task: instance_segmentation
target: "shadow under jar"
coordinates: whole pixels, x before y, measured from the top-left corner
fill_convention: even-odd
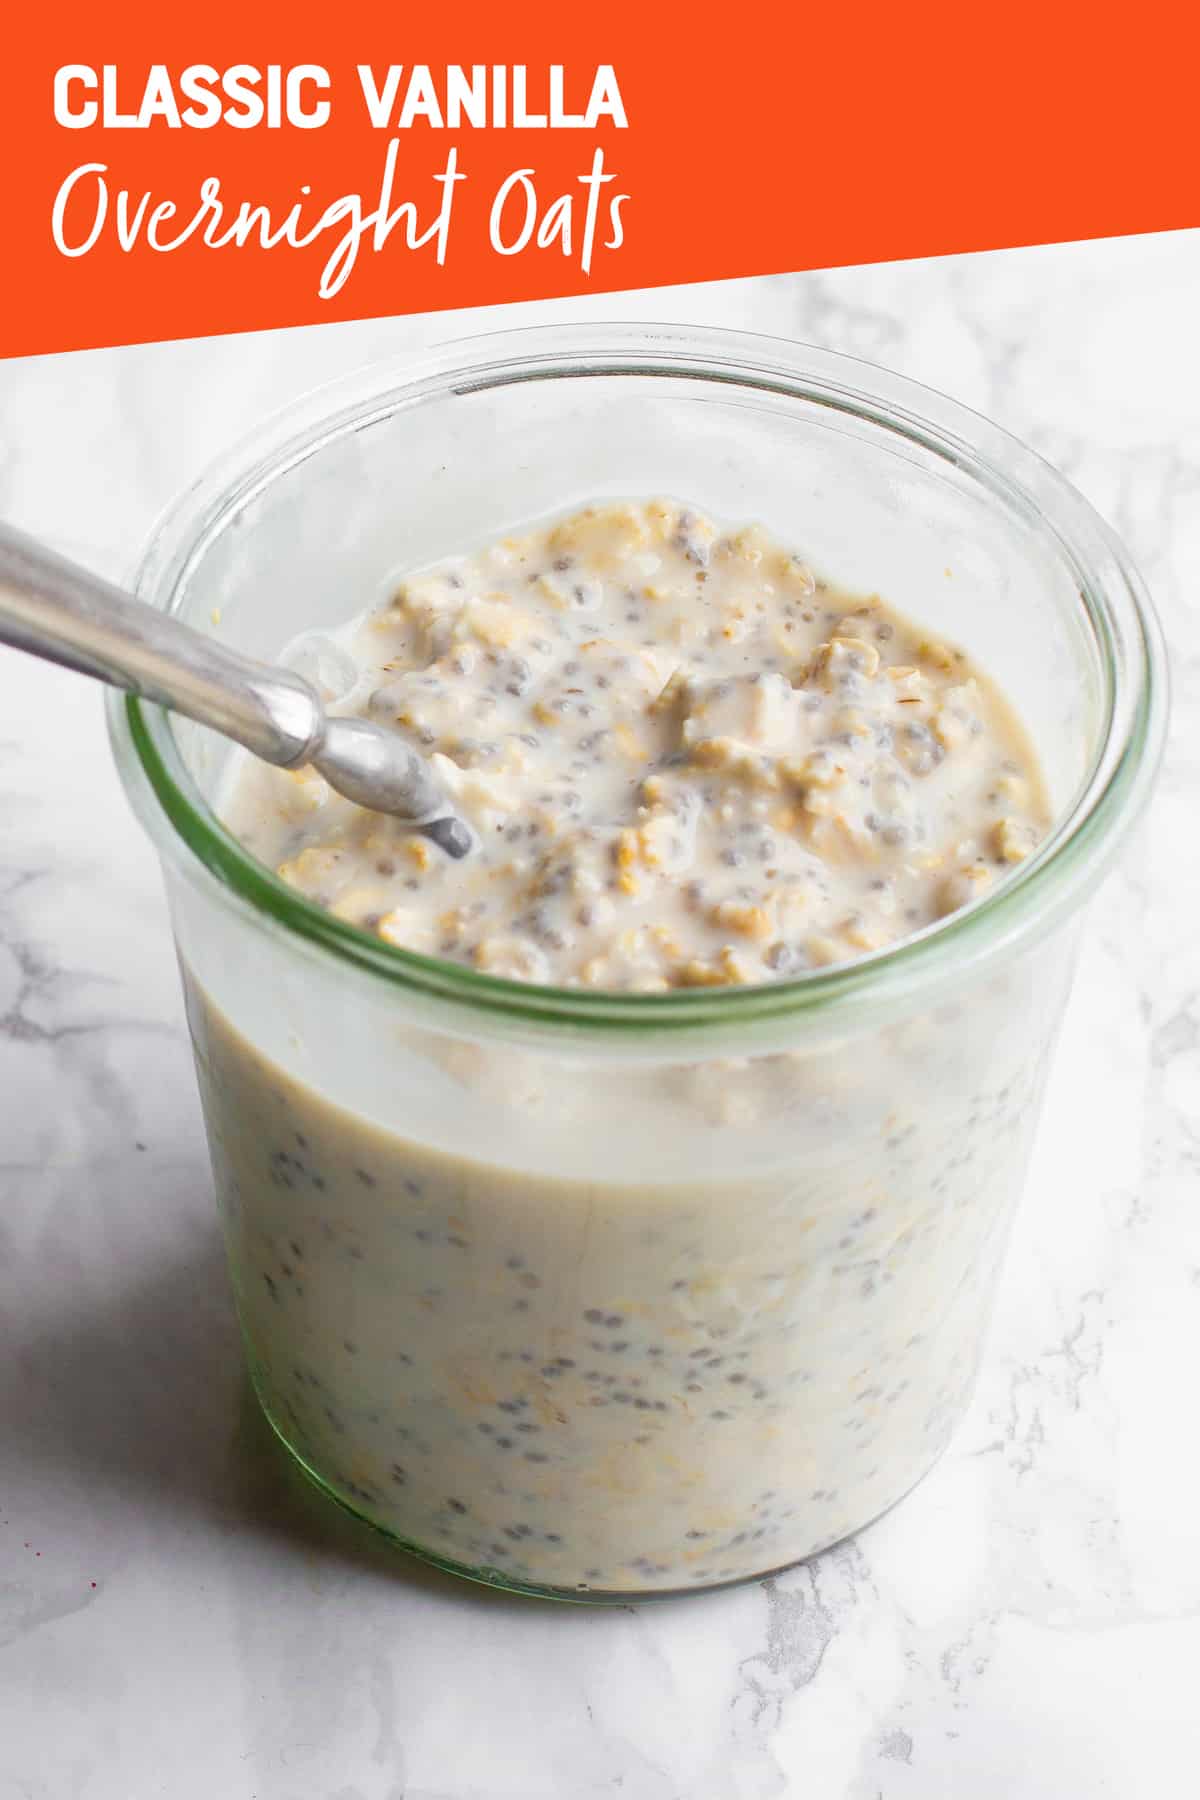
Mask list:
[[[891,949],[765,987],[635,995],[533,988],[394,948],[315,908],[252,859],[215,818],[228,748],[209,733],[132,699],[111,706],[116,754],[130,793],[163,858],[234,1285],[254,1381],[277,1434],[328,1492],[415,1552],[466,1575],[511,1588],[595,1600],[696,1590],[751,1577],[810,1556],[883,1512],[930,1469],[965,1407],[1067,989],[1081,905],[1148,796],[1162,736],[1166,697],[1161,649],[1142,589],[1121,548],[1076,492],[1037,458],[980,417],[892,375],[824,352],[734,333],[570,326],[483,338],[330,388],[283,417],[185,496],[159,529],[138,577],[141,595],[248,652],[272,658],[301,631],[333,628],[383,594],[398,574],[590,499],[668,493],[728,520],[757,520],[843,588],[873,592],[964,648],[1015,703],[1040,756],[1057,821],[1042,848],[986,900]]]

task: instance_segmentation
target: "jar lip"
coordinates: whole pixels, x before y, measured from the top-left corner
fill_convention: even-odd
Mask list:
[[[292,402],[221,458],[158,520],[134,581],[139,595],[170,608],[195,557],[253,495],[331,438],[402,406],[533,380],[628,375],[709,380],[828,406],[940,456],[1052,537],[1072,572],[1102,660],[1106,700],[1099,744],[1073,803],[1037,852],[981,900],[879,951],[773,983],[649,994],[560,988],[513,981],[386,943],[316,907],[252,857],[216,818],[184,765],[165,710],[131,696],[109,694],[110,731],[126,789],[142,785],[154,803],[138,809],[161,850],[215,879],[229,898],[326,954],[401,989],[465,1008],[577,1031],[667,1032],[845,1010],[906,997],[944,976],[1039,935],[1082,902],[1145,802],[1165,736],[1167,672],[1161,633],[1142,580],[1117,537],[1067,479],[1001,427],[931,389],[857,358],[766,335],[648,323],[533,326],[448,340],[430,352],[369,364]]]

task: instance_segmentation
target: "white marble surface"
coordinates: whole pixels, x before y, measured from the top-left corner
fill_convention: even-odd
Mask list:
[[[1177,710],[1153,821],[1134,855],[1097,901],[976,1405],[945,1460],[916,1496],[857,1542],[779,1580],[712,1597],[609,1611],[560,1609],[488,1595],[396,1559],[309,1492],[270,1445],[242,1384],[168,934],[153,859],[120,798],[89,684],[0,653],[0,1800],[775,1800],[1077,1800],[1194,1800],[1200,1780],[1200,1446],[1194,1390],[1200,1359],[1200,609],[1200,235],[1181,235],[670,291],[524,310],[522,316],[651,316],[723,322],[793,335],[890,363],[992,414],[1060,463],[1127,536],[1154,588],[1172,645]],[[512,318],[511,310],[0,364],[0,512],[115,571],[129,565],[159,506],[233,436],[299,389],[366,358]]]

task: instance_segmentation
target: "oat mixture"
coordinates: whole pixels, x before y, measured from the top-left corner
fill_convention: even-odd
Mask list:
[[[257,1387],[282,1436],[339,1499],[411,1546],[496,1582],[605,1596],[693,1590],[774,1570],[833,1543],[890,1505],[929,1469],[966,1404],[1006,1227],[1028,1149],[1062,969],[1028,962],[913,1012],[773,1054],[580,1060],[407,1024],[403,1007],[374,1014],[226,968],[217,950],[187,975],[189,1013],[239,1309]],[[836,591],[756,528],[726,532],[677,503],[591,507],[411,579],[333,640],[307,641],[296,656],[343,710],[392,721],[423,746],[480,841],[460,863],[393,821],[353,808],[315,776],[241,762],[224,812],[250,849],[316,902],[393,942],[518,979],[634,991],[773,980],[882,947],[971,901],[1035,846],[1049,819],[1031,750],[984,675],[881,603]]]
[[[596,505],[412,577],[314,659],[337,709],[393,723],[424,749],[480,845],[460,863],[395,822],[352,806],[310,769],[288,774],[246,762],[226,815],[234,831],[291,885],[332,912],[399,945],[528,982],[650,992],[777,979],[884,947],[978,898],[1037,845],[1049,817],[1033,755],[1005,702],[959,648],[936,641],[880,601],[839,592],[755,526],[726,532],[686,505],[659,502]]]
[[[732,1137],[748,1155],[764,1126],[713,1128],[699,1100],[667,1102],[672,1070],[639,1071],[658,1091],[662,1132],[681,1147],[678,1178],[658,1181],[613,1168],[614,1158],[583,1102],[589,1078],[577,1069],[574,1162],[549,1173],[496,1154],[486,1140],[487,1105],[463,1083],[457,1150],[430,1148],[424,1109],[411,1106],[401,1128],[383,1128],[262,1055],[193,985],[188,996],[214,1164],[250,1359],[260,1393],[281,1434],[342,1501],[412,1546],[497,1581],[604,1595],[690,1590],[757,1575],[811,1555],[866,1523],[905,1493],[940,1454],[969,1394],[1006,1226],[1030,1139],[1047,1040],[1038,1009],[1057,1000],[1053,970],[1030,989],[974,994],[970,1035],[946,1022],[889,1044],[871,1037],[790,1074],[775,1058],[744,1066],[783,1110],[808,1091],[772,1168],[706,1169]],[[512,1122],[542,1143],[555,1114],[513,1099]]]

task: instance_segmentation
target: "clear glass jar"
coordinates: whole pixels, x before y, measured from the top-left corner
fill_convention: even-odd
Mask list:
[[[254,1381],[274,1429],[319,1484],[410,1549],[460,1573],[518,1590],[605,1599],[704,1589],[809,1557],[890,1507],[935,1461],[966,1404],[1070,976],[1080,907],[1146,801],[1163,735],[1166,680],[1159,638],[1138,578],[1109,530],[1057,474],[993,425],[893,375],[806,347],[728,333],[588,325],[484,337],[335,385],[278,420],[184,496],[158,529],[137,580],[143,597],[264,658],[304,629],[334,627],[376,597],[395,574],[585,499],[666,492],[728,520],[759,520],[842,586],[873,592],[966,647],[1015,702],[1039,750],[1059,819],[1045,846],[986,900],[891,949],[768,987],[630,996],[523,986],[393,948],[315,908],[247,856],[213,816],[228,746],[204,730],[122,697],[110,712],[118,764],[164,864],[234,1285]]]

